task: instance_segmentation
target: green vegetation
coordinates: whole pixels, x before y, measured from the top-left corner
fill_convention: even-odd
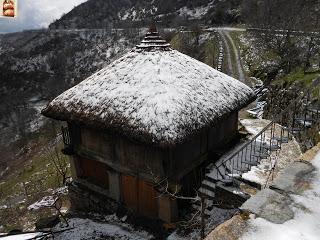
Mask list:
[[[16,167],[13,166],[9,175],[4,178],[0,185],[0,227],[2,226],[1,232],[7,232],[13,229],[20,229],[29,230],[33,229],[35,222],[40,218],[46,216],[57,213],[52,209],[41,209],[34,211],[29,211],[26,207],[53,193],[49,192],[62,186],[62,177],[58,172],[55,163],[57,163],[57,159],[66,163],[67,171],[68,171],[67,176],[70,176],[70,166],[67,157],[61,153],[62,143],[60,142],[57,144],[44,130],[43,134],[48,138],[46,142],[42,139],[37,141],[36,144],[42,146],[47,146],[37,150],[34,154],[26,155],[23,163]]]
[[[216,67],[217,63],[216,63],[219,53],[219,45],[217,41],[213,39],[209,39],[204,45],[204,50],[205,54],[204,63],[212,67]]]
[[[320,71],[317,71],[304,73],[303,69],[300,68],[296,69],[296,70],[273,81],[273,84],[277,85],[288,86],[292,85],[294,83],[301,83],[306,86],[309,86],[315,78],[316,79],[319,75],[320,77]]]
[[[61,181],[60,177],[57,172],[52,160],[51,161],[52,150],[44,150],[44,152],[32,158],[30,162],[25,163],[11,175],[7,178],[5,182],[0,185],[1,196],[10,196],[18,194],[24,193],[25,190],[23,184],[34,186],[38,190],[42,190],[44,191],[50,188],[55,188],[60,187]],[[66,157],[61,154],[61,157],[67,158]]]

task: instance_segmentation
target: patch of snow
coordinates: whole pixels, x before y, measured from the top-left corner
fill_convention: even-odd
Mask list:
[[[216,1],[211,1],[207,6],[203,6],[197,7],[193,9],[189,9],[189,8],[185,6],[181,8],[176,12],[178,12],[180,16],[184,17],[188,17],[190,20],[195,19],[199,19],[203,17],[207,14],[209,10],[213,5],[213,3]]]
[[[145,240],[152,239],[153,236],[149,235],[147,232],[143,231],[136,230],[123,226],[110,223],[99,223],[92,220],[87,219],[73,218],[68,221],[70,227],[74,227],[73,229],[63,232],[55,234],[54,239],[59,240],[64,240],[69,239],[76,240],[97,239],[95,238],[104,239],[104,238],[108,239],[112,237],[113,239],[130,240]],[[61,230],[58,225],[54,230],[58,231]]]
[[[56,195],[67,195],[68,193],[68,187],[66,186],[59,188],[53,191],[53,194]]]
[[[266,125],[271,122],[268,120],[259,120],[245,119],[241,119],[240,122],[245,128],[248,132],[249,133],[254,136],[261,132],[266,126]]]
[[[319,218],[320,214],[320,209],[319,205],[320,199],[320,152],[311,163],[317,168],[315,177],[313,179],[311,188],[300,195],[290,195],[294,202],[291,207],[295,214],[294,218],[282,224],[275,224],[261,218],[253,219],[249,220],[250,229],[240,240],[257,240],[255,239],[264,240],[318,240],[320,235],[320,222]]]
[[[2,205],[1,207],[0,205],[0,210],[4,210],[9,208],[8,207],[7,205]]]
[[[5,167],[7,168],[5,169],[4,170],[0,172],[0,177],[2,177],[9,169],[9,167]]]
[[[41,208],[48,207],[52,207],[57,199],[56,197],[52,196],[47,196],[41,199],[41,200],[36,202],[29,206],[28,207],[27,209],[30,210],[37,210]]]
[[[1,240],[23,240],[40,239],[43,235],[43,233],[28,233],[26,234],[13,235],[11,236],[1,237]]]

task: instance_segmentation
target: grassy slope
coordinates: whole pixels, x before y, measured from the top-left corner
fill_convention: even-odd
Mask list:
[[[54,148],[55,141],[46,141],[43,139],[51,139],[44,130],[42,139],[38,140],[37,144],[41,146],[49,146],[47,147],[42,147],[38,152],[26,157],[25,161],[17,167],[11,170],[9,175],[6,176],[0,183],[0,206],[7,206],[10,208],[0,210],[0,232],[6,232],[16,228],[32,229],[36,220],[43,216],[47,216],[53,211],[47,209],[31,212],[27,210],[28,206],[46,196],[51,194],[47,193],[49,189],[55,189],[61,186],[61,178],[58,174],[51,158]],[[57,147],[61,149],[61,143],[59,143]],[[66,158],[61,153],[61,157]],[[28,195],[26,197],[26,189]]]

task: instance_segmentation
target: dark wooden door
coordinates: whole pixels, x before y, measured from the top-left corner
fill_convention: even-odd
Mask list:
[[[139,183],[139,213],[143,216],[151,217],[153,218],[157,218],[158,216],[158,196],[155,190],[154,189],[153,185],[147,182],[140,180]]]
[[[124,204],[129,208],[135,211],[138,211],[138,185],[137,178],[132,176],[124,175],[123,176],[122,174],[121,179],[122,199]]]
[[[140,180],[135,177],[126,175],[122,175],[121,178],[122,200],[125,205],[129,208],[139,213],[140,215],[153,218],[157,218],[158,214],[158,204],[157,193],[154,189],[152,184],[142,180]]]
[[[91,160],[84,158],[80,157],[79,160],[81,172],[80,178],[84,179],[89,182],[94,184],[105,189],[109,189],[109,177],[108,170],[107,166],[103,163],[97,161]]]

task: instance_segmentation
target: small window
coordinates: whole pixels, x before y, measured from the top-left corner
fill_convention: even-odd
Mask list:
[[[79,158],[80,172],[80,178],[85,180],[95,185],[105,189],[109,189],[109,175],[108,170],[106,165],[100,162],[83,158]]]

